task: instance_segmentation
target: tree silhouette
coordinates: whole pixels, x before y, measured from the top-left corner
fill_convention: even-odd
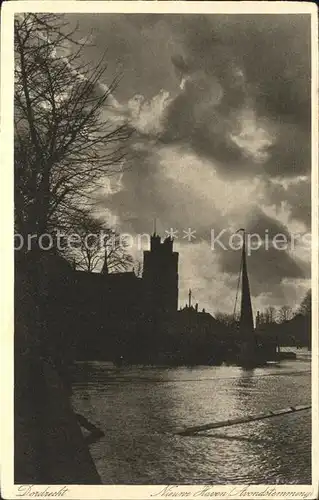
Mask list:
[[[120,271],[124,271],[133,265],[133,260],[131,256],[128,252],[128,245],[126,239],[109,227],[105,221],[101,218],[94,217],[91,213],[84,210],[79,210],[73,214],[69,222],[69,231],[64,233],[60,250],[62,254],[76,269],[90,272],[101,271],[106,258],[108,272]]]
[[[299,307],[299,308],[298,312],[304,316],[311,316],[311,311],[312,309],[311,304],[312,298],[311,289],[309,289],[306,294]]]
[[[293,316],[293,312],[291,307],[287,305],[285,305],[281,307],[278,312],[278,319],[280,323],[282,323],[291,320]]]
[[[234,328],[238,326],[239,325],[240,315],[241,314],[237,313],[235,315],[222,312],[219,311],[214,314],[215,319],[220,323],[227,327]]]
[[[270,324],[275,323],[276,319],[277,312],[275,307],[271,306],[270,306],[266,309],[265,314],[265,322]]]
[[[135,263],[134,270],[137,277],[142,278],[143,272],[143,264],[141,260],[137,260]]]
[[[104,58],[96,64],[83,63],[83,52],[86,42],[76,40],[77,28],[71,30],[62,15],[25,13],[16,16],[14,23],[15,75],[14,107],[15,173],[15,227],[23,236],[29,233],[40,234],[61,226],[75,207],[90,205],[92,195],[103,177],[121,171],[125,157],[125,145],[130,135],[129,126],[120,119],[115,120],[109,110],[113,92],[118,84],[118,78],[114,78],[108,87],[102,82],[106,69]]]

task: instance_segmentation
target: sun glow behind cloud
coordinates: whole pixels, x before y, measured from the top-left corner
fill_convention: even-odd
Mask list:
[[[290,233],[309,231],[310,220],[309,97],[309,42],[307,32],[308,20],[294,17],[270,16],[262,19],[257,16],[228,16],[196,17],[142,16],[117,16],[87,21],[89,27],[96,23],[95,41],[97,47],[108,46],[111,69],[123,67],[124,76],[119,90],[110,100],[104,114],[117,124],[127,120],[135,130],[124,172],[115,179],[111,179],[98,201],[102,212],[106,209],[115,215],[119,229],[133,233],[152,231],[153,217],[158,218],[158,230],[163,234],[171,227],[181,229],[191,227],[197,231],[195,242],[175,241],[180,254],[180,293],[182,303],[190,286],[199,295],[202,306],[213,310],[224,307],[230,310],[236,279],[237,255],[212,254],[209,243],[210,228],[225,228],[230,232],[242,226]],[[302,298],[309,274],[309,251],[300,243],[293,251],[270,256],[263,253],[251,257],[249,264],[253,288],[254,302],[258,307],[292,302]]]
[[[260,170],[268,155],[266,151],[272,141],[270,134],[264,129],[258,126],[253,113],[242,114],[242,128],[238,135],[231,137],[247,154],[247,162],[256,165],[254,176],[232,180],[220,174],[218,163],[200,156],[185,144],[169,145],[162,144],[158,139],[164,128],[167,109],[172,100],[168,92],[162,91],[149,100],[137,95],[125,104],[121,103],[122,116],[128,117],[138,134],[137,140],[131,146],[133,151],[138,154],[146,154],[150,169],[147,175],[153,177],[152,185],[156,186],[157,197],[164,198],[169,211],[154,211],[151,217],[157,216],[159,226],[163,232],[171,227],[180,229],[191,227],[197,232],[198,241],[194,244],[188,244],[184,241],[176,241],[176,248],[180,253],[180,305],[184,302],[190,287],[193,289],[200,306],[212,311],[221,310],[231,312],[236,278],[235,274],[223,272],[220,257],[212,252],[208,236],[211,230],[224,228],[234,233],[238,228],[247,225],[258,207],[266,216],[277,221],[290,231],[305,231],[305,224],[293,218],[289,203],[282,200],[279,205],[269,203],[268,199],[267,186]],[[294,304],[299,293],[303,292],[309,284],[308,280],[301,280],[295,295],[292,282],[278,286],[270,299],[268,293],[257,294],[254,298],[255,309],[265,307],[266,302],[279,305],[288,302]],[[107,198],[117,193],[121,200],[121,192],[125,205],[126,180],[127,174],[123,173],[111,182],[105,195]],[[116,215],[117,228],[124,227],[128,216],[131,221],[140,217],[137,208],[130,206],[128,211]],[[291,256],[309,263],[309,251],[297,243]],[[298,180],[274,181],[286,190]],[[140,258],[139,252],[133,251],[135,257]],[[147,180],[140,177],[139,182]],[[144,189],[148,189],[147,182]],[[201,235],[205,231],[205,238]]]

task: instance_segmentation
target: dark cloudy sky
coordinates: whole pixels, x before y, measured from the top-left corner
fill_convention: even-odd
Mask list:
[[[310,87],[310,15],[221,15],[84,14],[68,16],[79,23],[79,36],[86,36],[92,29],[95,47],[86,49],[86,57],[95,60],[107,49],[108,71],[102,84],[108,84],[115,74],[122,73],[122,80],[105,113],[115,120],[119,117],[128,117],[135,131],[126,168],[122,176],[105,181],[105,189],[98,199],[99,212],[113,214],[119,229],[135,234],[149,232],[156,216],[158,231],[164,236],[166,230],[173,228],[179,230],[176,246],[180,253],[180,300],[185,303],[189,286],[193,289],[195,299],[209,311],[232,310],[240,259],[240,252],[210,248],[210,232],[225,229],[228,235],[240,227],[260,233],[305,233],[310,230],[310,170],[311,166]],[[298,304],[309,284],[310,268],[310,253],[302,243],[286,251],[260,249],[248,259],[254,310],[270,305]],[[190,243],[183,237],[183,228],[196,230],[196,238]]]

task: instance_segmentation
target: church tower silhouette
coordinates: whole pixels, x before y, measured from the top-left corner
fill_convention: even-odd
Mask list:
[[[160,236],[154,231],[150,240],[150,250],[144,251],[143,278],[144,290],[145,290],[146,308],[151,315],[160,315],[177,311],[178,305],[178,252],[173,251],[173,239],[169,236],[162,242]]]

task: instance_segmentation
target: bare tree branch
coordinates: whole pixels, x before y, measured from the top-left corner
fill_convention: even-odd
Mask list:
[[[75,206],[86,206],[90,195],[104,177],[121,171],[126,160],[126,145],[132,131],[127,123],[110,113],[109,103],[119,81],[118,76],[107,86],[102,83],[106,72],[105,57],[93,65],[83,61],[84,43],[76,39],[77,27],[71,30],[61,15],[28,13],[17,16],[15,20],[15,152],[15,205],[17,229],[22,232],[43,233],[58,227],[63,218],[62,212]]]
[[[101,271],[106,256],[108,269],[110,272],[125,271],[132,266],[134,262],[127,250],[127,242],[111,229],[107,225],[104,220],[93,217],[90,213],[85,210],[81,209],[69,216],[69,226],[65,232],[65,239],[69,241],[69,245],[65,244],[64,249],[62,253],[67,260],[81,270],[92,272]],[[73,240],[77,240],[77,243],[71,244]]]

